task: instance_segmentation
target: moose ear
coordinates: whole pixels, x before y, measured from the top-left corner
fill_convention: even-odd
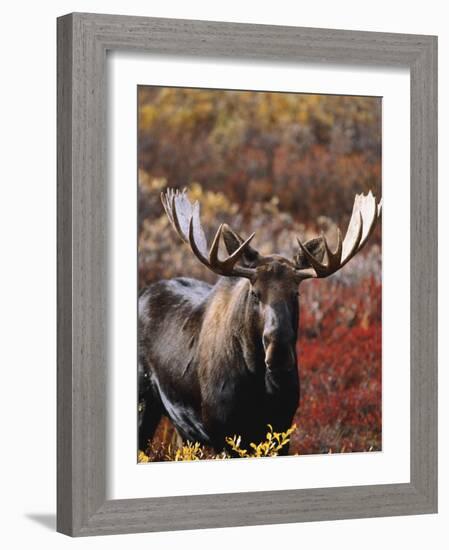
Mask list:
[[[229,255],[236,251],[239,247],[244,241],[244,239],[230,228],[227,224],[223,224],[222,235],[224,240],[225,246]],[[241,265],[248,267],[256,267],[260,257],[259,253],[255,249],[248,245],[240,261]]]
[[[322,262],[324,257],[325,252],[325,248],[324,241],[322,237],[318,237],[309,240],[303,244],[311,254],[320,262]],[[300,248],[294,258],[297,268],[301,269],[311,267],[311,265]]]

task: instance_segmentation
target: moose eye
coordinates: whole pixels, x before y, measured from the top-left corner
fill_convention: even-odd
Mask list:
[[[259,292],[258,291],[253,289],[252,291],[251,289],[251,294],[253,298],[257,301],[260,301],[260,297],[261,297]]]

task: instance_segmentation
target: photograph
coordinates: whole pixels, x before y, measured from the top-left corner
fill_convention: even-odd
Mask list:
[[[382,451],[382,97],[146,86],[137,86],[138,118],[137,141],[138,353],[136,403],[137,463],[373,452]]]

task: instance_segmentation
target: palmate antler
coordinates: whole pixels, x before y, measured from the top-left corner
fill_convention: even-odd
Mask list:
[[[249,267],[237,264],[250,247],[249,245],[255,235],[254,233],[240,244],[226,259],[220,260],[218,256],[219,245],[223,230],[223,223],[219,226],[209,250],[204,232],[201,225],[199,211],[200,207],[198,201],[192,204],[187,197],[186,190],[180,192],[176,190],[169,189],[161,195],[161,200],[170,222],[182,240],[189,245],[195,256],[207,267],[219,275],[243,277],[253,280],[257,273],[256,267]],[[381,213],[381,202],[378,203],[370,190],[367,195],[361,194],[356,195],[351,217],[345,237],[342,242],[340,229],[337,234],[337,245],[334,253],[330,249],[326,239],[323,234],[322,239],[327,260],[325,263],[316,258],[307,247],[307,243],[303,243],[297,238],[299,246],[310,267],[304,267],[297,265],[295,270],[299,281],[309,278],[324,278],[334,273],[343,267],[364,245],[372,232]]]
[[[337,234],[337,245],[334,252],[330,251],[326,238],[322,234],[322,238],[327,258],[327,262],[323,263],[317,260],[309,251],[299,238],[297,240],[300,248],[312,267],[310,268],[298,270],[303,278],[321,278],[326,277],[334,273],[340,269],[353,257],[362,249],[374,229],[377,219],[381,216],[382,201],[378,202],[370,190],[367,195],[361,194],[356,195],[354,202],[352,213],[345,237],[342,243],[341,233],[339,228]]]
[[[198,201],[192,204],[187,197],[186,190],[182,191],[167,189],[166,193],[161,193],[161,200],[170,222],[182,240],[189,245],[195,256],[207,267],[219,275],[242,277],[252,279],[256,273],[255,269],[236,264],[244,253],[255,234],[250,235],[237,249],[224,260],[218,259],[218,250],[223,227],[223,223],[219,226],[211,245],[209,252],[205,235],[200,222]]]

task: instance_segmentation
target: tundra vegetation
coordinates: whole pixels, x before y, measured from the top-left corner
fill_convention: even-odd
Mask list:
[[[159,198],[168,187],[189,188],[189,200],[201,202],[201,222],[209,243],[220,223],[225,223],[244,236],[256,233],[251,245],[264,255],[276,253],[290,258],[298,236],[304,241],[324,232],[333,247],[337,225],[343,229],[347,226],[355,194],[372,190],[377,197],[381,196],[380,99],[372,98],[155,88],[139,88],[139,289],[159,280],[186,275],[214,284],[217,276],[199,262],[174,234]],[[320,281],[312,279],[301,284],[299,329],[296,347],[301,384],[300,403],[290,430],[278,432],[267,426],[266,437],[243,446],[238,433],[225,434],[233,456],[273,456],[281,450],[269,445],[288,439],[289,454],[305,454],[376,451],[381,449],[381,232],[379,223],[365,248],[342,269],[330,277]],[[217,453],[195,441],[181,443],[170,422],[164,417],[147,447],[139,451],[139,461],[226,458],[229,452]]]

